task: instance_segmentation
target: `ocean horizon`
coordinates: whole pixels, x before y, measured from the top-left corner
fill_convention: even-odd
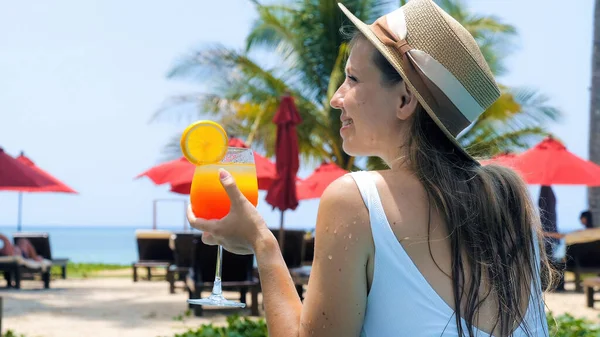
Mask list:
[[[68,225],[23,225],[21,232],[44,232],[49,234],[51,248],[53,258],[69,258],[71,262],[80,263],[99,263],[129,265],[138,260],[137,244],[135,238],[135,231],[139,229],[151,230],[153,225],[127,226],[108,225],[102,226]],[[12,241],[12,235],[17,232],[17,225],[0,225],[0,233],[6,236]],[[157,226],[160,230],[183,231],[183,226]],[[312,229],[296,226],[286,226],[287,229]]]

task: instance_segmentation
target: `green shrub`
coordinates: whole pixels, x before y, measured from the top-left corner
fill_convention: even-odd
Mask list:
[[[97,273],[101,271],[110,270],[119,270],[124,269],[131,268],[131,266],[125,265],[112,264],[96,263],[77,263],[69,262],[67,265],[67,276],[71,278],[88,278],[93,276]],[[52,266],[51,273],[54,275],[60,275],[61,271],[60,266]]]
[[[586,319],[580,318],[576,318],[569,314],[565,314],[554,317],[551,313],[547,313],[547,319],[549,328],[550,336],[557,337],[600,337],[600,325],[593,323]]]
[[[264,319],[254,320],[246,318],[241,318],[237,315],[232,315],[227,318],[227,326],[221,327],[216,327],[212,324],[208,324],[202,325],[198,330],[190,330],[184,333],[175,335],[174,337],[268,337],[267,327]],[[555,337],[600,337],[600,325],[583,318],[576,318],[569,314],[565,314],[558,316],[553,316],[552,313],[547,313],[547,319],[549,328],[550,336]],[[6,337],[16,337],[13,334]]]
[[[182,334],[176,334],[175,337],[266,337],[268,336],[266,323],[265,323],[264,319],[254,320],[246,318],[241,318],[237,315],[233,315],[228,317],[227,318],[227,326],[223,327],[216,327],[212,324],[205,324],[196,330],[190,330]]]
[[[25,337],[25,335],[15,333],[15,332],[9,329],[5,333],[0,336],[3,337]]]

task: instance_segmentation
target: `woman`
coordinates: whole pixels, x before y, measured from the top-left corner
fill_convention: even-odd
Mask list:
[[[499,166],[481,166],[462,149],[455,137],[499,97],[499,91],[475,41],[466,30],[430,0],[411,0],[408,4],[367,26],[340,5],[359,31],[351,42],[351,50],[346,66],[346,78],[331,100],[331,106],[341,111],[343,150],[352,156],[379,156],[391,169],[384,171],[351,173],[332,183],[321,197],[316,226],[314,260],[304,304],[299,298],[276,241],[260,215],[238,190],[232,177],[224,170],[220,171],[221,181],[231,200],[231,212],[222,220],[197,219],[189,208],[188,217],[193,227],[203,231],[203,241],[240,254],[255,254],[260,275],[267,323],[271,337],[327,336],[547,336],[547,329],[541,296],[540,265],[547,266],[543,250],[540,257],[540,222],[523,182],[514,172]]]

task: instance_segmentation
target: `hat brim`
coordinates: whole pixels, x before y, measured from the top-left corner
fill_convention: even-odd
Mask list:
[[[465,150],[457,140],[448,130],[436,115],[431,106],[419,93],[408,77],[399,59],[393,55],[397,53],[382,42],[368,26],[348,10],[342,3],[338,3],[338,5],[342,11],[350,20],[355,26],[376,48],[400,74],[409,87],[415,95],[420,103],[428,114],[445,135],[459,151],[462,155],[478,164],[480,163]]]

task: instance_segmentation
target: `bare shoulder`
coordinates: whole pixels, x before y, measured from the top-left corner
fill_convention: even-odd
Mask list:
[[[325,206],[333,205],[338,207],[349,208],[359,205],[364,205],[360,192],[351,174],[347,174],[332,182],[325,190],[322,195],[320,205]]]
[[[369,215],[367,209],[357,185],[353,178],[350,174],[346,174],[333,182],[326,188],[320,200],[316,230],[323,233],[322,237],[327,237],[334,234],[331,238],[335,237],[335,234],[350,235],[353,231],[355,234],[365,234],[370,231]]]

